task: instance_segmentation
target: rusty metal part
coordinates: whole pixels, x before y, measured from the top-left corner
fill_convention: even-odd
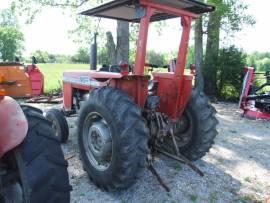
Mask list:
[[[64,157],[66,161],[71,159],[75,157],[77,155],[74,153],[72,154],[70,154]]]
[[[170,189],[163,181],[153,166],[154,165],[149,165],[148,168],[155,177],[156,175],[156,177],[158,181],[164,189],[168,192],[170,192]]]
[[[36,97],[26,100],[26,103],[43,103],[54,104],[58,104],[63,102],[63,99],[61,95],[50,95],[48,96],[42,96]]]
[[[155,176],[162,187],[168,192],[170,192],[170,188],[166,185],[156,170],[153,166],[154,161],[155,159],[153,158],[155,158],[153,153],[149,155],[148,154],[147,162],[148,166],[147,169],[150,170],[151,173]]]
[[[180,154],[178,146],[174,135],[173,130],[174,129],[170,128],[169,132],[172,138],[176,153],[177,156],[180,156]]]
[[[159,149],[158,148],[158,152],[168,157],[180,162],[185,164],[187,165],[193,170],[201,176],[203,177],[204,175],[204,173],[189,160],[184,156],[180,154],[179,153],[179,157],[169,153],[163,150]]]

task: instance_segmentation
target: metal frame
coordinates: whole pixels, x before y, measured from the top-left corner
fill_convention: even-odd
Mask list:
[[[260,109],[256,108],[252,101],[255,103],[255,99],[249,98],[249,94],[251,90],[252,86],[255,76],[255,71],[253,67],[245,67],[245,76],[243,84],[242,92],[240,98],[239,104],[239,108],[243,111],[243,116],[253,119],[270,119],[270,114],[266,112],[262,112]]]

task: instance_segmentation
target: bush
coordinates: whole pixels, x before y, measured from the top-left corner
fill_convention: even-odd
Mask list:
[[[238,98],[241,90],[242,82],[242,74],[245,66],[246,60],[246,55],[240,50],[232,46],[232,47],[221,49],[219,55],[218,64],[217,62],[218,68],[217,80],[218,82],[218,97],[227,99],[230,98]]]
[[[146,57],[146,61],[151,64],[162,66],[166,64],[168,64],[168,63],[165,58],[165,55],[162,53],[155,52],[154,50],[150,50],[149,52],[148,50]]]
[[[110,59],[107,53],[107,52],[106,48],[100,48],[99,50],[98,48],[98,53],[97,60],[98,64],[104,65],[102,64],[111,65],[110,63]]]
[[[270,71],[270,58],[264,58],[258,62],[258,70],[261,71]]]
[[[38,51],[36,51],[33,53],[31,54],[36,57],[38,63],[49,63],[49,53],[46,51],[36,50]]]
[[[89,50],[88,48],[80,48],[77,53],[77,54],[71,57],[71,61],[75,63],[89,63],[89,59],[90,55]]]

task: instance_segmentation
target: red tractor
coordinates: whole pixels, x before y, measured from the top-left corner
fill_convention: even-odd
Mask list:
[[[84,15],[122,20],[140,24],[135,66],[125,63],[104,67],[100,70],[78,71],[65,71],[63,79],[64,101],[64,110],[67,116],[78,113],[78,142],[82,161],[85,169],[93,182],[98,186],[107,190],[114,190],[126,188],[133,184],[142,168],[147,165],[156,176],[157,172],[153,170],[152,163],[156,154],[161,153],[176,160],[185,162],[198,172],[201,172],[188,160],[196,160],[204,156],[211,147],[217,134],[216,126],[218,122],[215,116],[216,112],[203,92],[193,89],[193,83],[194,75],[185,73],[188,44],[192,20],[203,13],[213,11],[215,7],[193,0],[180,0],[176,1],[168,0],[117,0],[102,5],[82,13]],[[152,78],[144,74],[146,66],[159,67],[155,65],[146,64],[145,60],[148,32],[150,22],[169,19],[180,17],[182,28],[182,36],[177,59],[172,61],[170,65],[164,66],[171,71],[161,73],[153,72]]]
[[[69,183],[67,168],[67,163],[64,159],[63,153],[61,149],[60,142],[56,139],[53,131],[51,127],[51,123],[43,117],[41,110],[26,106],[20,106],[15,100],[5,95],[5,90],[0,90],[0,178],[1,182],[0,189],[0,202],[22,202],[26,203],[47,202],[59,202],[66,203],[70,201],[70,193],[71,187]]]

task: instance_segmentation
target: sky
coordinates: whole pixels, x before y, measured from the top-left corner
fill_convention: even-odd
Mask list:
[[[21,22],[21,29],[25,36],[25,48],[24,55],[30,55],[36,50],[40,49],[55,54],[73,54],[79,49],[78,45],[73,42],[68,32],[73,29],[76,24],[68,15],[64,15],[59,9],[45,9],[37,15],[33,23],[29,25],[25,25]],[[265,52],[270,52],[270,42],[269,38],[270,34],[270,22],[269,24],[270,14],[269,10],[270,4],[270,0],[244,0],[250,5],[248,12],[254,16],[256,20],[256,24],[251,27],[244,28],[244,30],[237,34],[235,38],[231,43],[244,50],[249,53],[254,51]],[[176,33],[173,27],[178,26],[180,27],[178,20],[171,20],[168,22],[169,26],[162,37],[150,29],[150,33],[148,45],[148,49],[154,49],[158,51],[162,51],[169,52],[177,49],[180,39],[180,31]],[[102,21],[102,25],[106,31],[115,31],[115,22],[106,20],[107,21]],[[10,5],[10,0],[0,0],[0,9],[6,8]],[[193,36],[191,36],[191,44],[192,42]]]

